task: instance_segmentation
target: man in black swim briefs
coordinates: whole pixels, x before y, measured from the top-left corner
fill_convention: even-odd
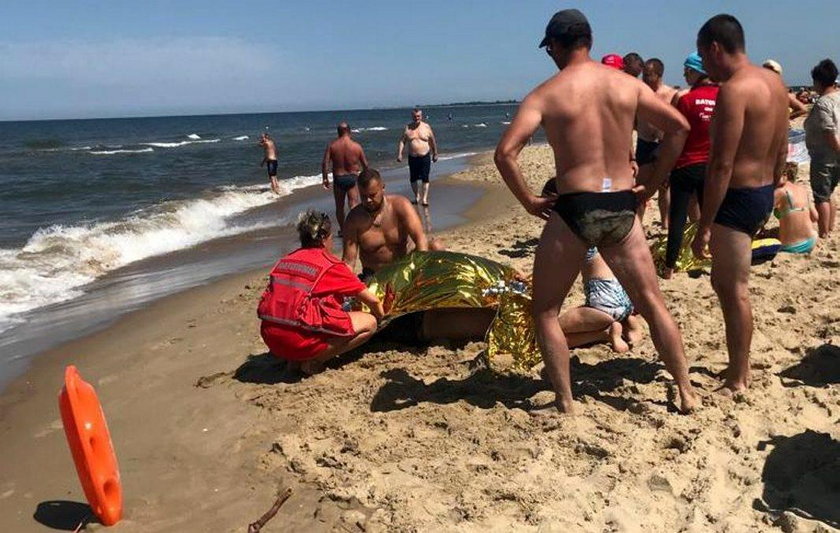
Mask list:
[[[734,16],[721,14],[708,20],[700,29],[697,38],[697,47],[704,67],[711,79],[722,83],[710,127],[711,147],[704,187],[702,211],[697,234],[691,247],[696,257],[706,257],[706,246],[710,246],[712,258],[711,283],[719,298],[724,317],[729,364],[724,376],[723,390],[734,392],[747,389],[750,379],[749,355],[753,328],[748,282],[751,259],[751,242],[755,234],[769,216],[773,207],[774,182],[781,178],[787,154],[788,108],[787,91],[778,75],[767,69],[751,64],[746,54],[743,28]]]
[[[330,189],[329,173],[330,165],[332,169],[333,181],[332,185],[336,209],[336,218],[339,224],[340,236],[345,224],[345,197],[349,202],[351,211],[360,202],[360,198],[356,182],[358,173],[368,167],[366,157],[362,146],[352,139],[350,125],[345,122],[340,122],[337,126],[337,138],[328,145],[325,151],[322,163],[322,181],[325,189]]]
[[[264,132],[260,136],[260,140],[258,144],[264,149],[264,157],[261,162],[261,166],[266,165],[271,188],[275,194],[279,194],[279,185],[277,179],[277,170],[278,166],[277,151],[275,143],[269,134]]]
[[[657,281],[652,258],[635,211],[639,201],[646,201],[655,191],[678,156],[689,129],[688,121],[674,108],[660,99],[642,81],[591,60],[592,32],[589,24],[582,12],[571,8],[554,14],[547,27],[541,45],[561,71],[535,89],[523,100],[518,112],[496,147],[495,164],[509,188],[529,213],[547,220],[534,261],[532,310],[546,372],[557,395],[556,406],[561,412],[573,412],[568,344],[557,319],[565,299],[579,273],[588,247],[596,246],[642,316],[648,321],[656,348],[676,382],[679,392],[678,410],[690,412],[698,401],[691,384],[679,329],[666,308]],[[558,196],[541,198],[528,189],[516,157],[541,125],[554,152]],[[649,190],[635,186],[629,157],[634,120],[636,116],[665,132]]]

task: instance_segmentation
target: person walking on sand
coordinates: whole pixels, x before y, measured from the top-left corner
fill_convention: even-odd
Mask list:
[[[365,169],[368,165],[364,151],[361,145],[352,139],[350,126],[345,122],[340,122],[337,126],[337,138],[326,147],[322,163],[322,173],[323,185],[325,189],[333,189],[336,211],[336,217],[339,227],[339,237],[345,222],[345,198],[349,203],[350,210],[360,203],[356,179],[359,171]],[[330,164],[332,168],[333,181],[331,185],[329,178],[329,172]]]
[[[532,308],[539,344],[550,380],[557,395],[556,408],[565,413],[573,412],[568,346],[557,316],[579,272],[587,250],[595,245],[650,327],[654,345],[678,385],[679,411],[690,412],[699,402],[691,384],[680,331],[664,303],[657,281],[653,262],[636,210],[639,201],[646,201],[673,164],[690,129],[687,121],[677,110],[656,97],[652,90],[639,80],[591,60],[592,32],[586,17],[576,9],[559,10],[548,23],[541,46],[561,71],[528,93],[496,148],[494,161],[509,189],[529,213],[548,220],[539,242],[534,263]],[[541,125],[554,152],[558,197],[540,197],[527,188],[517,158],[529,138]],[[633,175],[628,157],[635,115],[665,132],[650,190],[633,186]]]
[[[277,168],[278,166],[277,151],[275,143],[268,133],[263,132],[258,143],[264,150],[264,157],[261,162],[261,166],[267,166],[267,171],[270,182],[271,190],[276,194],[280,194],[278,181],[277,180]]]
[[[719,14],[709,19],[700,29],[697,38],[697,47],[704,68],[712,79],[721,83],[710,128],[711,144],[698,231],[692,244],[693,254],[699,258],[707,258],[706,248],[710,245],[712,258],[711,283],[718,296],[724,316],[729,363],[725,372],[724,389],[733,392],[747,389],[750,379],[749,359],[753,325],[748,283],[751,260],[751,244],[754,236],[769,216],[774,203],[774,183],[781,179],[787,155],[788,109],[787,92],[778,75],[767,69],[752,64],[746,54],[743,28],[736,18],[727,14]]]
[[[415,197],[413,203],[428,206],[429,182],[431,163],[438,160],[438,151],[433,131],[430,125],[423,121],[423,112],[416,107],[412,112],[412,122],[407,124],[399,141],[396,160],[401,163],[405,145],[408,142],[408,162],[411,186]],[[418,182],[423,182],[421,187]]]

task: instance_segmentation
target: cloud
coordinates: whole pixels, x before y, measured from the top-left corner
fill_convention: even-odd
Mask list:
[[[0,117],[20,116],[40,112],[72,114],[73,109],[84,109],[88,113],[140,110],[145,107],[223,107],[248,94],[250,101],[271,101],[271,90],[276,91],[283,54],[262,44],[258,45],[240,39],[219,37],[193,37],[183,38],[123,39],[112,41],[57,41],[26,43],[0,43]]]

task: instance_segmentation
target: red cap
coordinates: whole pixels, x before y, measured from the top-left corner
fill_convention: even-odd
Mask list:
[[[619,70],[623,70],[624,64],[622,57],[616,54],[608,54],[601,59],[601,63],[605,65]]]

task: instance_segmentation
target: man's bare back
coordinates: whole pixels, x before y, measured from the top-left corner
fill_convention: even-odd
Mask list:
[[[640,81],[614,69],[590,61],[576,65],[570,65],[535,89],[523,102],[517,117],[520,121],[527,121],[529,126],[541,123],[554,152],[559,194],[581,191],[599,192],[604,190],[604,179],[608,177],[610,190],[629,190],[634,186],[633,172],[627,155],[631,148],[631,140],[635,114],[645,117],[666,105],[653,92]],[[661,118],[657,115],[653,120],[663,126]],[[507,133],[500,143],[504,144]]]
[[[698,402],[690,382],[679,329],[668,311],[658,287],[652,259],[636,213],[637,195],[644,201],[648,193],[633,189],[633,173],[628,156],[635,116],[665,131],[664,149],[654,173],[653,192],[664,177],[664,166],[674,164],[689,130],[688,122],[677,110],[656,97],[649,87],[636,79],[594,62],[589,54],[592,43],[591,27],[582,12],[569,8],[556,13],[549,22],[541,45],[561,71],[531,92],[521,104],[516,116],[497,145],[494,160],[507,186],[529,213],[548,220],[541,236],[534,262],[532,311],[546,371],[557,396],[556,407],[563,412],[574,412],[568,345],[557,317],[578,274],[587,248],[596,245],[637,308],[650,326],[656,348],[678,385],[681,411],[691,411]],[[558,197],[539,197],[528,189],[516,158],[538,127],[542,126],[555,155]]]
[[[332,141],[328,148],[329,154],[329,158],[332,164],[332,172],[334,176],[339,176],[351,174],[357,174],[362,169],[365,158],[364,152],[361,145],[348,136],[342,136]]]

